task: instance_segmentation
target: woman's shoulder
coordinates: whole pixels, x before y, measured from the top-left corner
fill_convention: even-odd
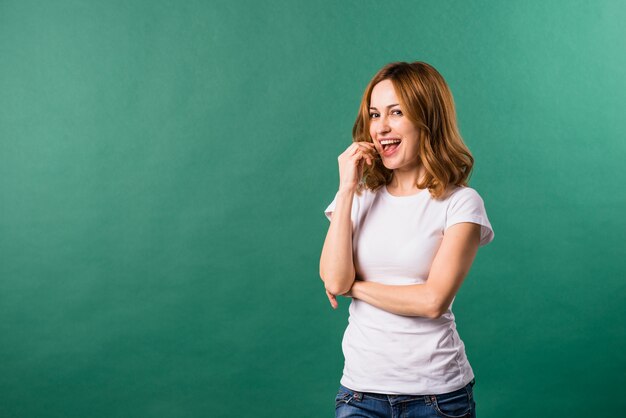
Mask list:
[[[464,213],[477,213],[481,214],[485,213],[485,205],[483,200],[478,191],[471,187],[467,186],[459,186],[451,190],[445,205],[448,216],[455,216]]]
[[[482,199],[478,191],[471,187],[467,186],[461,186],[453,185],[448,187],[445,194],[444,200],[450,202],[467,199]]]
[[[475,223],[481,225],[481,236],[480,245],[487,245],[494,237],[494,232],[487,215],[484,202],[477,190],[467,186],[460,186],[453,190],[449,198],[449,202],[446,208],[446,229],[452,225],[463,222]]]

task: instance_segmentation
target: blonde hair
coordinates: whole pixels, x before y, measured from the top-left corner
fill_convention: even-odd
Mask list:
[[[425,62],[395,62],[384,66],[370,81],[364,93],[353,129],[353,142],[373,142],[369,132],[370,117],[369,112],[371,94],[375,85],[384,80],[390,80],[399,98],[403,112],[407,117],[419,129],[419,157],[425,170],[425,176],[417,182],[417,187],[421,189],[427,188],[434,199],[442,198],[450,185],[466,186],[475,160],[463,141],[458,129],[453,98],[447,83],[435,68]],[[364,188],[375,190],[391,181],[393,172],[385,167],[380,159],[376,159],[372,166],[364,165],[363,178],[359,186],[359,192]]]

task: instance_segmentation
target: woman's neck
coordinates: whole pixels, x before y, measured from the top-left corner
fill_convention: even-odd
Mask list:
[[[423,166],[421,166],[410,171],[400,170],[397,169],[393,171],[393,175],[391,180],[387,187],[387,189],[397,195],[407,195],[414,194],[422,190],[417,187],[418,180],[422,178],[425,173]]]

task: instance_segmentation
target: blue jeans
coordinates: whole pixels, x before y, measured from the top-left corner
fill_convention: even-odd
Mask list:
[[[340,385],[336,398],[336,418],[358,417],[375,418],[475,418],[475,405],[473,393],[474,380],[465,387],[450,393],[435,395],[391,395],[363,392],[357,392]]]

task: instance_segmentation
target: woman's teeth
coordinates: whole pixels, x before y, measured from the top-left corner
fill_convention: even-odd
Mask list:
[[[384,140],[381,140],[380,143],[383,148],[384,149],[388,148],[391,145],[398,144],[402,141],[399,139],[388,139]]]

